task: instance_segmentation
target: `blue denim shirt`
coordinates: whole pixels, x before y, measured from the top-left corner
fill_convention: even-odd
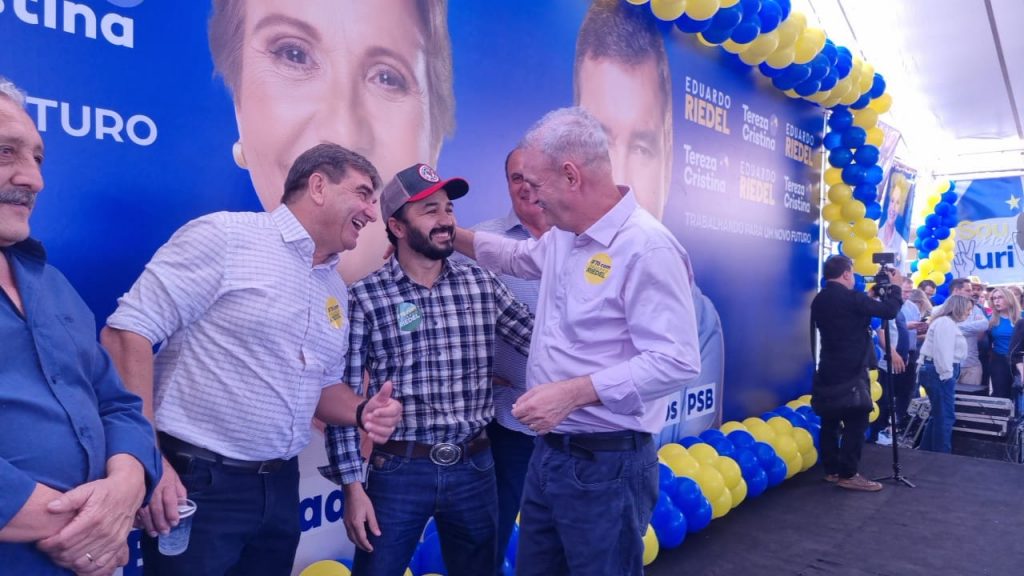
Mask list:
[[[142,400],[125,390],[109,357],[97,343],[94,317],[67,279],[45,261],[45,252],[39,243],[31,239],[1,250],[9,262],[26,312],[23,317],[6,295],[0,292],[0,488],[0,528],[6,526],[28,500],[37,482],[62,492],[104,477],[107,459],[122,452],[134,456],[144,467],[147,478],[147,500],[161,473],[160,458],[151,426],[142,414]],[[0,572],[15,574],[66,574],[30,543],[0,543]]]

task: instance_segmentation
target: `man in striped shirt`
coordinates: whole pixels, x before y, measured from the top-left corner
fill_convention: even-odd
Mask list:
[[[330,465],[321,469],[326,477],[345,486],[345,525],[350,539],[357,545],[353,572],[363,575],[403,575],[429,518],[435,517],[449,575],[477,576],[494,574],[497,569],[497,502],[493,459],[484,429],[494,416],[491,383],[495,333],[524,355],[529,348],[534,318],[494,275],[474,265],[448,260],[453,251],[455,218],[451,201],[468,193],[468,184],[462,179],[441,180],[430,166],[419,164],[399,172],[382,192],[381,209],[395,254],[381,269],[351,287],[351,343],[345,381],[360,386],[367,370],[371,395],[385,381],[394,381],[395,395],[403,403],[403,415],[392,440],[376,446],[370,456],[366,487],[354,428],[329,428],[326,437]]]
[[[336,270],[340,252],[353,249],[365,224],[373,219],[380,181],[376,169],[362,156],[333,144],[321,144],[299,155],[288,174],[281,206],[270,213],[215,213],[190,222],[161,247],[109,319],[101,337],[129,389],[143,398],[145,415],[156,424],[165,470],[149,506],[139,513],[147,534],[142,543],[147,574],[290,574],[299,535],[297,454],[309,443],[312,416],[333,424],[359,425],[377,441],[387,440],[402,410],[385,385],[379,395],[363,403],[348,386],[340,385],[348,346],[347,290]],[[177,502],[186,496],[197,503],[188,551],[175,557],[158,555],[155,537],[178,522]],[[152,349],[162,345],[155,359]]]

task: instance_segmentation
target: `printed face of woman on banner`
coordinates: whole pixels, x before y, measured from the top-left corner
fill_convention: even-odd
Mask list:
[[[333,142],[363,154],[375,165],[385,183],[398,171],[418,162],[436,164],[443,137],[452,130],[454,109],[452,92],[451,53],[446,21],[446,3],[442,0],[377,0],[370,2],[355,0],[214,0],[210,26],[210,45],[216,67],[233,93],[239,136],[235,160],[248,169],[264,210],[272,210],[280,204],[285,176],[296,156],[318,143]],[[339,269],[347,282],[354,282],[380,266],[387,242],[384,223],[379,219],[362,230],[356,250],[344,253]]]

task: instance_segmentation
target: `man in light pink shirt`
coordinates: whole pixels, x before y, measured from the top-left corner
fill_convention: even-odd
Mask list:
[[[552,111],[530,130],[522,142],[524,179],[534,188],[547,219],[555,228],[536,240],[514,241],[497,235],[458,230],[455,247],[488,268],[523,278],[540,278],[540,292],[527,372],[527,392],[514,404],[513,415],[540,435],[530,463],[522,504],[516,572],[521,575],[583,574],[642,574],[642,539],[658,496],[657,454],[652,435],[661,429],[670,395],[700,372],[700,356],[691,289],[692,274],[687,253],[666,228],[638,205],[633,192],[614,185],[606,137],[600,124],[581,107]]]

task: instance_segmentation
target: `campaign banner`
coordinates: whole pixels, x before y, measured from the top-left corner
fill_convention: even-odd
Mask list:
[[[894,264],[904,272],[909,272],[908,248],[910,237],[910,223],[916,185],[917,171],[899,161],[893,161],[881,188],[881,196],[882,214],[879,220],[879,230],[878,237],[882,240],[885,252],[892,252],[896,258]]]
[[[954,275],[958,277],[978,276],[985,284],[1020,284],[1024,274],[1024,217],[1021,204],[1024,197],[1024,176],[1014,176],[990,179],[955,181],[956,189],[960,197],[957,203],[959,221],[955,238]]]
[[[665,442],[768,410],[809,391],[813,368],[807,325],[817,281],[823,109],[778,93],[765,78],[718,48],[709,48],[652,17],[648,6],[635,7],[619,0],[532,2],[305,0],[213,0],[209,2],[159,2],[152,0],[0,0],[0,38],[19,49],[0,52],[0,72],[29,93],[28,111],[46,142],[45,184],[32,219],[32,234],[46,245],[50,259],[78,289],[102,325],[159,246],[187,221],[218,210],[271,210],[279,204],[285,174],[297,154],[326,140],[359,151],[374,163],[385,180],[416,161],[435,165],[442,177],[461,176],[470,181],[470,193],[454,203],[459,223],[466,226],[508,214],[511,207],[503,160],[533,122],[552,109],[577,104],[592,111],[608,132],[615,179],[634,190],[642,206],[662,221],[689,252],[693,269],[703,366],[699,379],[681,383],[678,395],[663,400]],[[316,473],[327,460],[318,434],[302,457],[302,534],[295,573],[314,560],[352,556],[341,520],[341,494]],[[387,241],[380,220],[362,230],[357,250],[343,254],[339,272],[350,283],[380,266]],[[137,556],[124,574],[139,573]]]

